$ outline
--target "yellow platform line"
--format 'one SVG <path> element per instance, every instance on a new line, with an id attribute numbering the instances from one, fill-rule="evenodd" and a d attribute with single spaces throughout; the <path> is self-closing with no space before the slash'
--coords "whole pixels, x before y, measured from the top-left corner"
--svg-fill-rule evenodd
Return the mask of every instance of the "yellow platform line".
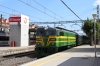
<path id="1" fill-rule="evenodd" d="M 72 49 L 66 51 L 68 52 L 64 53 L 66 52 L 64 51 L 60 53 L 58 53 L 53 56 L 39 61 L 35 63 L 30 64 L 27 66 L 40 66 L 44 64 L 53 60 L 59 57 L 64 56 L 64 55 L 71 52 L 76 50 L 77 49 L 79 48 L 74 48 Z"/>

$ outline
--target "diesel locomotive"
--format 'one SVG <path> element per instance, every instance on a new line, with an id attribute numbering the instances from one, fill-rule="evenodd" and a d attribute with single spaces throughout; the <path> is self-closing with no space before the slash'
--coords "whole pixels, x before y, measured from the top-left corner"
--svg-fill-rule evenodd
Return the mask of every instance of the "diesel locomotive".
<path id="1" fill-rule="evenodd" d="M 82 36 L 77 34 L 76 32 L 69 30 L 59 27 L 51 28 L 53 27 L 41 27 L 37 29 L 36 32 L 36 46 L 35 51 L 37 56 L 39 57 L 48 56 L 49 55 L 57 52 L 65 49 L 70 46 L 75 46 L 83 44 L 83 37 Z"/>

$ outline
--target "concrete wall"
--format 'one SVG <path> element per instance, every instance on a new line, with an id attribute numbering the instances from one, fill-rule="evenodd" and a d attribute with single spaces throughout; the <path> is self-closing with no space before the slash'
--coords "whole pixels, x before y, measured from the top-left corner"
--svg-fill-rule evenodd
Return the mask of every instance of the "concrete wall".
<path id="1" fill-rule="evenodd" d="M 29 46 L 29 26 L 25 25 L 22 25 L 21 28 L 21 46 Z"/>
<path id="2" fill-rule="evenodd" d="M 14 40 L 16 45 L 14 46 L 18 46 L 16 47 L 20 46 L 21 38 L 21 28 L 20 30 L 21 26 L 19 25 L 10 25 L 10 36 L 9 43 L 10 47 L 11 45 L 12 40 Z M 14 38 L 14 36 L 15 36 L 15 37 Z"/>

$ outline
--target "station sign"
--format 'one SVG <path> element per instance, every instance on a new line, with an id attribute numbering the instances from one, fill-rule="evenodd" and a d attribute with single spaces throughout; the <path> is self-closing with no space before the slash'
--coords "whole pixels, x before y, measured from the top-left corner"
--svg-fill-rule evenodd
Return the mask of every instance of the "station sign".
<path id="1" fill-rule="evenodd" d="M 9 22 L 21 22 L 21 17 L 10 17 L 9 20 Z"/>
<path id="2" fill-rule="evenodd" d="M 10 15 L 9 20 L 9 22 L 21 22 L 21 15 Z"/>

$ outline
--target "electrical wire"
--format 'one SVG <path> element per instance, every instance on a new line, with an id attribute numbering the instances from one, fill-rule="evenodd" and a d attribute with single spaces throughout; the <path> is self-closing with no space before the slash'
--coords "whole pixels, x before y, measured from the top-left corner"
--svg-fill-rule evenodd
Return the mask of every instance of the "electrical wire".
<path id="1" fill-rule="evenodd" d="M 90 12 L 94 11 L 94 9 L 92 10 L 87 12 L 79 15 L 80 16 L 82 16 L 88 13 L 92 13 Z M 75 17 L 71 18 L 69 19 L 74 19 Z"/>
<path id="2" fill-rule="evenodd" d="M 12 15 L 10 13 L 7 13 L 8 12 L 0 11 L 1 12 L 9 15 Z M 30 21 L 35 21 L 30 19 L 29 19 Z M 36 21 L 35 22 L 36 22 Z"/>
<path id="3" fill-rule="evenodd" d="M 22 1 L 23 0 L 18 0 L 21 2 L 26 5 L 27 5 L 36 10 L 49 16 L 50 17 L 55 18 L 53 19 L 60 20 L 56 18 L 40 10 L 27 3 Z"/>
<path id="4" fill-rule="evenodd" d="M 10 15 L 9 14 L 9 13 L 1 11 L 0 12 Z"/>
<path id="5" fill-rule="evenodd" d="M 76 15 L 83 23 L 83 20 L 72 10 L 61 0 L 62 3 L 73 13 L 74 13 L 75 17 Z"/>
<path id="6" fill-rule="evenodd" d="M 13 11 L 23 14 L 26 14 L 21 12 L 10 8 L 2 5 L 0 3 L 0 6 Z M 41 20 L 46 21 L 46 20 L 35 17 L 28 14 L 25 15 L 27 15 L 34 18 Z"/>
<path id="7" fill-rule="evenodd" d="M 31 0 L 33 1 L 47 10 L 52 13 L 56 15 L 61 18 L 66 19 L 58 15 L 52 11 L 42 5 L 36 1 L 35 0 Z"/>

